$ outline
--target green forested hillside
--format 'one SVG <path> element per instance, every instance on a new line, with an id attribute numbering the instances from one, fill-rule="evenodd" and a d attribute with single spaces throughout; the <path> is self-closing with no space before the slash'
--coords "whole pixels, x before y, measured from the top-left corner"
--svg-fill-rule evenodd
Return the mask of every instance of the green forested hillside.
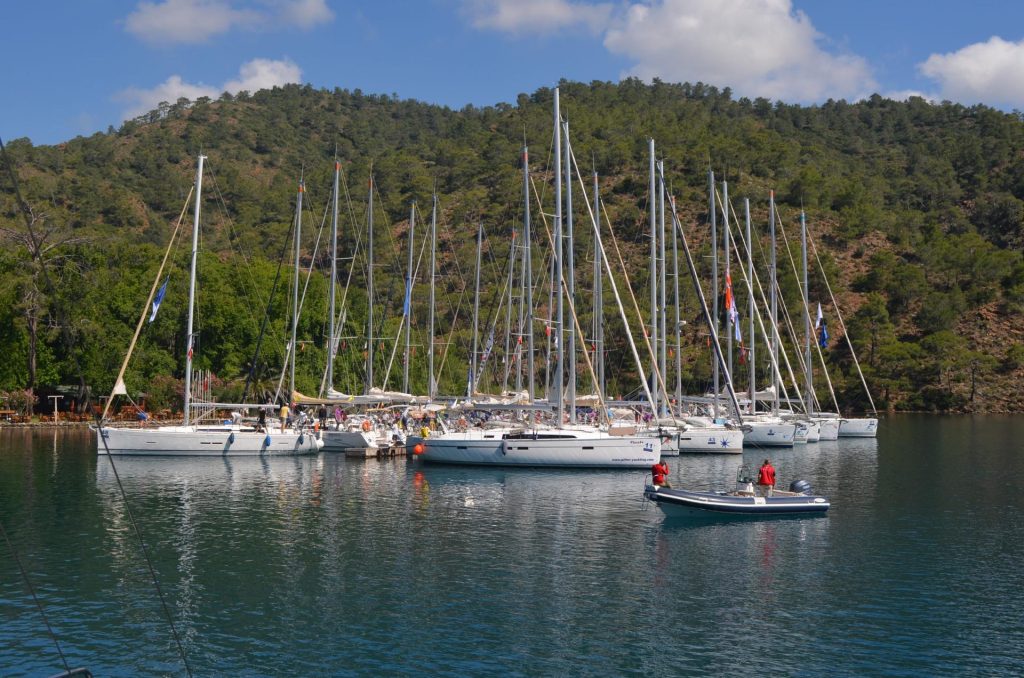
<path id="1" fill-rule="evenodd" d="M 410 205 L 417 200 L 416 257 L 435 186 L 439 200 L 437 362 L 445 355 L 441 392 L 463 393 L 469 344 L 476 226 L 482 220 L 485 232 L 481 326 L 498 325 L 483 391 L 502 388 L 505 320 L 497 305 L 508 270 L 509 246 L 522 218 L 521 146 L 528 143 L 535 186 L 547 214 L 553 212 L 550 168 L 552 89 L 519 95 L 515 103 L 459 111 L 394 97 L 293 86 L 248 95 L 170 104 L 103 134 L 38 148 L 25 139 L 4 140 L 40 251 L 37 257 L 6 168 L 0 181 L 0 347 L 0 389 L 9 404 L 26 387 L 40 393 L 68 384 L 93 397 L 109 393 L 162 256 L 194 179 L 195 155 L 208 155 L 200 275 L 198 366 L 213 371 L 221 398 L 239 396 L 293 221 L 297 183 L 304 178 L 303 265 L 314 264 L 299 329 L 298 389 L 317 392 L 326 355 L 326 232 L 313 252 L 328 207 L 335 154 L 343 167 L 341 284 L 354 272 L 334 385 L 341 391 L 362 391 L 367 302 L 363 253 L 352 259 L 358 234 L 365 240 L 368 177 L 375 177 L 376 301 L 376 386 L 385 375 L 400 322 Z M 592 171 L 599 173 L 601 194 L 642 313 L 647 313 L 647 138 L 654 138 L 699 267 L 708 273 L 707 169 L 729 182 L 729 197 L 739 215 L 748 197 L 761 250 L 767 247 L 768 192 L 774 190 L 792 254 L 799 261 L 799 211 L 802 207 L 878 406 L 916 410 L 1021 411 L 1024 397 L 1016 387 L 1024 373 L 1024 129 L 1021 116 L 984 107 L 882 99 L 807 107 L 732 97 L 728 89 L 626 80 L 618 84 L 561 82 L 562 109 L 588 192 L 574 194 L 580 323 L 591 328 L 592 235 L 586 211 Z M 145 393 L 151 408 L 174 407 L 183 369 L 190 211 L 174 251 L 167 296 L 155 322 L 146 325 L 126 381 L 131 394 Z M 810 284 L 812 304 L 822 303 L 832 336 L 824 355 L 843 408 L 858 409 L 867 403 L 821 274 L 815 269 Z M 690 280 L 682 276 L 684 389 L 703 393 L 709 373 L 709 351 Z M 286 254 L 257 373 L 260 391 L 275 389 L 285 346 L 291 256 Z M 606 296 L 610 395 L 630 394 L 639 385 L 616 308 Z M 411 391 L 426 391 L 426 259 L 423 255 L 413 301 L 414 351 L 411 362 Z M 543 219 L 534 204 L 534 278 L 547 283 Z M 780 248 L 780 284 L 792 313 L 797 313 L 798 288 L 784 248 Z M 401 351 L 397 352 L 387 388 L 401 388 Z M 741 314 L 746 319 L 745 283 L 733 269 Z M 536 291 L 538 317 L 547 315 L 547 289 Z M 818 367 L 818 396 L 828 403 L 828 391 Z M 537 347 L 546 348 L 544 325 L 536 324 Z M 767 285 L 766 263 L 760 259 L 757 273 Z"/>

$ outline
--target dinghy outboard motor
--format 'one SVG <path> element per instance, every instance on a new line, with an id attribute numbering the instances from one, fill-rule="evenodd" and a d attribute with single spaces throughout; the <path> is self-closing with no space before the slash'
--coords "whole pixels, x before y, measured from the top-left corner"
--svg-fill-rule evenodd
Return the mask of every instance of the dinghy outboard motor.
<path id="1" fill-rule="evenodd" d="M 789 488 L 790 492 L 808 495 L 812 494 L 812 489 L 810 483 L 805 480 L 796 480 L 791 483 Z"/>

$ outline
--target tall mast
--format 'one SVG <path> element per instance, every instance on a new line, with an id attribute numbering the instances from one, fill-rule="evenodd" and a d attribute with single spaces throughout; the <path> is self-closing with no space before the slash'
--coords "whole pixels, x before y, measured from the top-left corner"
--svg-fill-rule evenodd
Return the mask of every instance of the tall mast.
<path id="1" fill-rule="evenodd" d="M 409 393 L 409 372 L 411 337 L 411 299 L 414 280 L 413 261 L 413 249 L 415 226 L 415 218 L 416 204 L 413 200 L 410 211 L 409 241 L 407 267 L 407 283 L 405 301 L 403 310 L 405 327 L 405 360 L 403 374 L 403 393 Z"/>
<path id="2" fill-rule="evenodd" d="M 187 426 L 190 420 L 192 365 L 193 359 L 193 328 L 195 297 L 198 241 L 200 222 L 203 167 L 206 156 L 199 155 L 198 160 L 195 183 L 195 198 L 190 271 L 190 278 L 186 346 L 186 363 L 184 393 L 184 416 L 183 423 Z"/>
<path id="3" fill-rule="evenodd" d="M 771 334 L 772 378 L 773 402 L 773 414 L 777 414 L 779 407 L 779 384 L 777 367 L 778 361 L 778 340 L 779 336 L 777 325 L 777 276 L 774 191 L 770 191 L 770 238 L 771 242 L 770 273 Z"/>
<path id="4" fill-rule="evenodd" d="M 718 337 L 716 327 L 707 304 L 689 248 L 677 214 L 673 211 L 672 217 L 673 227 L 678 233 L 682 243 L 687 265 L 706 324 L 710 328 L 712 348 L 716 358 L 723 369 L 727 369 L 724 362 L 724 355 Z M 726 387 L 737 421 L 742 424 L 742 414 L 739 409 L 738 402 L 732 386 L 732 381 L 727 373 Z"/>
<path id="5" fill-rule="evenodd" d="M 731 280 L 730 220 L 729 211 L 728 188 L 727 180 L 723 180 L 723 214 L 724 218 L 723 227 L 724 254 L 725 262 L 725 275 L 729 288 L 728 292 L 735 305 L 734 296 L 735 292 Z M 730 375 L 733 375 L 733 345 L 734 323 L 731 308 L 725 308 L 727 344 L 727 369 Z"/>
<path id="6" fill-rule="evenodd" d="M 528 391 L 531 405 L 535 398 L 535 376 L 534 353 L 532 278 L 532 251 L 530 209 L 528 148 L 524 145 L 523 152 L 523 179 L 524 201 L 524 266 L 525 272 L 524 281 L 526 296 L 525 307 L 526 311 L 525 330 L 527 341 Z"/>
<path id="7" fill-rule="evenodd" d="M 756 385 L 755 352 L 756 341 L 755 328 L 755 307 L 753 283 L 754 279 L 752 252 L 752 238 L 749 200 L 748 198 L 744 200 L 747 254 L 747 272 L 749 299 L 749 317 L 750 321 L 748 357 L 749 361 L 749 389 L 750 411 L 751 416 L 756 413 Z"/>
<path id="8" fill-rule="evenodd" d="M 569 125 L 567 119 L 564 124 L 565 184 L 565 204 L 566 238 L 565 248 L 567 269 L 567 292 L 570 302 L 570 307 L 575 309 L 575 295 L 574 244 L 572 197 L 572 180 L 570 156 Z M 576 424 L 576 338 L 575 325 L 573 322 L 568 333 L 568 395 L 570 423 Z"/>
<path id="9" fill-rule="evenodd" d="M 806 401 L 805 412 L 809 416 L 814 412 L 813 375 L 813 367 L 811 355 L 811 324 L 809 304 L 808 272 L 807 257 L 807 235 L 805 214 L 802 209 L 801 218 L 802 268 L 803 272 L 803 306 L 805 325 L 805 339 Z"/>
<path id="10" fill-rule="evenodd" d="M 373 177 L 371 172 L 369 183 L 368 222 L 367 263 L 367 353 L 366 380 L 365 388 L 367 394 L 373 386 L 373 367 L 374 357 L 373 334 L 373 316 L 374 296 L 373 273 L 373 245 L 374 241 L 373 232 Z"/>
<path id="11" fill-rule="evenodd" d="M 291 342 L 290 378 L 289 383 L 290 389 L 288 397 L 290 401 L 295 391 L 295 368 L 297 349 L 297 335 L 299 288 L 299 266 L 301 239 L 302 207 L 304 188 L 304 181 L 300 180 L 298 190 L 296 212 L 296 225 L 294 247 L 293 304 Z"/>
<path id="12" fill-rule="evenodd" d="M 653 414 L 657 416 L 659 409 L 659 382 L 657 378 L 658 368 L 658 297 L 657 244 L 656 215 L 657 199 L 655 179 L 655 144 L 653 138 L 649 138 L 649 211 L 650 247 L 650 310 L 651 314 L 650 329 L 650 337 L 653 353 L 651 358 L 652 400 Z"/>
<path id="13" fill-rule="evenodd" d="M 595 356 L 597 363 L 597 380 L 596 389 L 600 401 L 606 397 L 604 347 L 603 306 L 603 287 L 601 249 L 599 240 L 595 238 L 594 271 L 594 339 Z M 600 227 L 600 202 L 598 173 L 593 171 L 593 212 L 599 229 Z"/>
<path id="14" fill-rule="evenodd" d="M 478 347 L 478 326 L 481 260 L 483 229 L 483 224 L 480 220 L 478 227 L 474 304 L 473 321 L 472 353 L 470 363 L 470 373 L 467 388 L 466 398 L 471 398 L 478 378 L 477 372 L 478 366 L 478 359 L 477 355 Z"/>
<path id="15" fill-rule="evenodd" d="M 340 162 L 335 160 L 332 209 L 331 246 L 331 267 L 329 287 L 329 327 L 327 388 L 328 392 L 334 388 L 333 373 L 334 362 L 336 353 L 335 322 L 335 314 L 337 266 L 338 207 Z"/>
<path id="16" fill-rule="evenodd" d="M 509 371 L 512 367 L 513 362 L 510 358 L 510 343 L 512 332 L 512 315 L 513 295 L 512 288 L 514 280 L 514 272 L 516 260 L 516 234 L 515 229 L 513 229 L 509 255 L 509 265 L 507 283 L 507 291 L 506 324 L 504 355 L 506 363 L 506 368 L 503 372 L 502 393 L 506 392 L 508 388 L 508 381 Z"/>
<path id="17" fill-rule="evenodd" d="M 428 341 L 428 400 L 432 400 L 436 393 L 436 386 L 434 374 L 434 336 L 435 304 L 436 228 L 437 204 L 437 196 L 434 192 L 432 200 L 432 210 L 430 240 L 430 267 Z"/>
<path id="18" fill-rule="evenodd" d="M 564 296 L 562 292 L 563 273 L 562 268 L 562 197 L 561 174 L 561 134 L 559 88 L 554 89 L 554 130 L 555 134 L 554 165 L 555 193 L 554 242 L 554 274 L 552 285 L 557 298 L 557 312 L 555 341 L 557 358 L 554 384 L 556 388 L 555 395 L 557 399 L 557 425 L 562 427 L 564 415 L 564 400 L 563 396 L 564 370 L 563 330 Z"/>
<path id="19" fill-rule="evenodd" d="M 675 348 L 675 371 L 676 381 L 675 390 L 676 408 L 680 407 L 682 395 L 681 347 L 680 298 L 678 252 L 678 235 L 673 227 L 672 236 L 674 295 L 674 299 L 675 315 L 674 313 L 676 343 Z M 675 211 L 674 198 L 670 198 L 670 208 Z"/>
<path id="20" fill-rule="evenodd" d="M 714 337 L 718 337 L 719 317 L 718 278 L 718 251 L 717 228 L 717 207 L 715 197 L 715 183 L 713 170 L 709 170 L 709 197 L 711 228 L 712 254 L 712 308 L 711 319 L 714 326 L 712 333 Z M 720 394 L 720 373 L 718 360 L 712 355 L 713 367 L 713 418 L 718 416 L 718 401 Z"/>
<path id="21" fill-rule="evenodd" d="M 667 267 L 666 250 L 665 217 L 665 202 L 666 188 L 664 182 L 664 161 L 658 161 L 659 175 L 658 185 L 659 229 L 658 239 L 659 245 L 659 317 L 659 341 L 655 348 L 659 353 L 659 366 L 661 378 L 659 380 L 659 390 L 664 385 L 662 390 L 661 409 L 664 416 L 668 407 L 667 378 L 667 334 L 666 271 Z"/>
<path id="22" fill-rule="evenodd" d="M 512 366 L 515 370 L 515 391 L 517 395 L 522 392 L 523 380 L 522 370 L 524 349 L 523 344 L 524 324 L 526 312 L 525 305 L 525 294 L 524 283 L 526 276 L 526 256 L 525 251 L 517 253 L 515 247 L 515 241 L 513 241 L 513 259 L 520 264 L 520 276 L 519 280 L 520 290 L 517 318 L 517 332 L 515 350 Z M 521 242 L 519 249 L 524 249 Z M 525 147 L 523 160 L 525 160 Z"/>

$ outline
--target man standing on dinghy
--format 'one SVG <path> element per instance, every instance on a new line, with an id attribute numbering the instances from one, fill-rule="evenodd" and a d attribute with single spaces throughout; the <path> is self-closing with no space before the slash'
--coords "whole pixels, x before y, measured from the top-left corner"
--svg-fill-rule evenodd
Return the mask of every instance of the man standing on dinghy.
<path id="1" fill-rule="evenodd" d="M 768 459 L 765 459 L 763 464 L 759 470 L 757 485 L 764 487 L 764 496 L 771 496 L 776 481 L 775 476 L 775 470 Z"/>

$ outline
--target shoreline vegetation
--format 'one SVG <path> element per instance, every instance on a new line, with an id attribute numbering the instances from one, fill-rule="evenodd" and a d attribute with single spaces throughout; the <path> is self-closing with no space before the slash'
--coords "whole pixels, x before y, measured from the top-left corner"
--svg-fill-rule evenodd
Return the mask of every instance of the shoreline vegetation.
<path id="1" fill-rule="evenodd" d="M 0 393 L 31 392 L 36 413 L 52 413 L 52 396 L 89 412 L 110 390 L 194 175 L 194 157 L 201 148 L 209 157 L 211 177 L 199 266 L 204 292 L 198 304 L 196 367 L 211 374 L 210 393 L 220 401 L 237 402 L 247 377 L 261 402 L 275 390 L 290 330 L 286 325 L 290 301 L 282 285 L 271 299 L 280 254 L 289 240 L 300 176 L 306 184 L 306 224 L 320 223 L 328 203 L 335 156 L 344 170 L 339 282 L 352 276 L 335 367 L 335 388 L 351 394 L 363 391 L 367 301 L 359 236 L 366 226 L 366 186 L 373 175 L 378 265 L 373 305 L 375 374 L 384 375 L 402 319 L 410 203 L 418 203 L 416 252 L 433 190 L 438 193 L 438 325 L 433 338 L 427 336 L 426 280 L 421 269 L 411 296 L 412 338 L 409 390 L 426 393 L 426 351 L 439 358 L 438 393 L 462 393 L 473 332 L 468 324 L 476 227 L 482 221 L 486 233 L 480 307 L 497 314 L 512 235 L 522 219 L 521 147 L 526 137 L 538 197 L 550 204 L 550 87 L 517 96 L 516 102 L 456 110 L 393 96 L 293 85 L 258 92 L 168 103 L 115 129 L 51 146 L 8 139 L 0 174 L 0 322 Z M 843 413 L 864 412 L 868 405 L 825 284 L 831 285 L 879 412 L 1024 412 L 1024 226 L 1024 124 L 1021 113 L 912 98 L 902 103 L 874 95 L 860 102 L 830 101 L 812 107 L 734 97 L 728 88 L 627 79 L 617 83 L 559 83 L 579 158 L 598 173 L 600 193 L 643 313 L 647 313 L 647 137 L 654 138 L 707 285 L 709 251 L 706 170 L 728 180 L 733 201 L 749 197 L 758 248 L 766 245 L 768 191 L 774 189 L 781 222 L 792 240 L 802 208 L 822 261 L 811 273 L 809 297 L 822 305 L 832 339 L 822 352 Z M 133 400 L 154 411 L 181 409 L 188 246 L 179 235 L 159 316 L 145 327 L 124 381 Z M 300 266 L 312 269 L 298 331 L 297 389 L 317 393 L 327 352 L 326 259 L 313 228 L 305 228 Z M 695 295 L 683 284 L 683 391 L 702 394 L 710 381 L 709 350 Z M 626 337 L 609 301 L 605 312 L 607 364 L 629 363 Z M 786 305 L 798 309 L 799 290 L 785 245 L 779 244 L 779 286 Z M 640 386 L 636 372 L 623 367 L 608 376 L 609 395 L 628 395 Z M 500 387 L 502 361 L 497 355 L 481 379 L 481 390 Z M 589 221 L 579 213 L 579 255 L 590 251 Z M 590 294 L 588 265 L 577 271 L 579 296 Z M 536 245 L 535 280 L 546 272 L 545 247 Z M 401 386 L 401 355 L 385 388 Z M 547 293 L 538 294 L 537 318 L 547 317 Z M 26 405 L 0 399 L 0 408 L 25 413 Z M 266 309 L 266 331 L 260 355 L 253 358 Z M 830 402 L 824 379 L 816 377 L 819 401 Z M 580 326 L 591 327 L 591 310 L 581 309 Z M 18 202 L 7 168 L 8 161 L 24 202 Z M 535 328 L 539 348 L 544 346 L 545 327 Z M 746 286 L 736 283 L 742 309 Z"/>

